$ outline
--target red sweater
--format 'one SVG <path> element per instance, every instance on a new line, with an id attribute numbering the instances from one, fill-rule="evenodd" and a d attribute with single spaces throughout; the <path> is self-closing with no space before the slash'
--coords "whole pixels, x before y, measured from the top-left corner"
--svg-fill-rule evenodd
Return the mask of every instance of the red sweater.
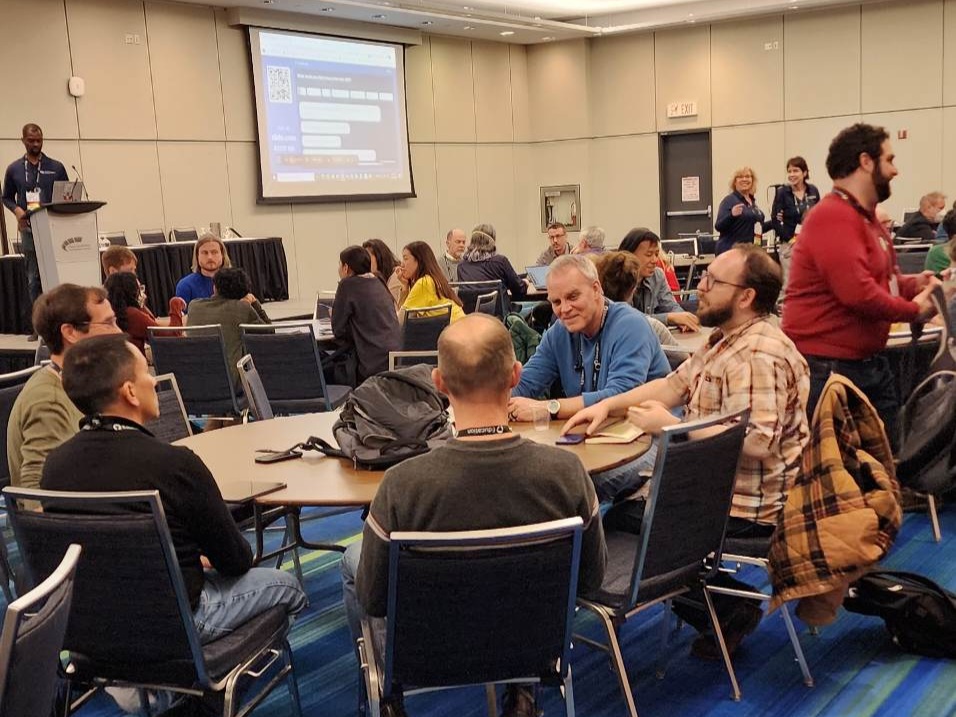
<path id="1" fill-rule="evenodd" d="M 918 315 L 918 306 L 910 300 L 918 291 L 916 277 L 901 275 L 892 243 L 871 213 L 868 222 L 850 201 L 831 192 L 807 216 L 792 256 L 783 314 L 782 328 L 802 354 L 856 360 L 868 358 L 884 349 L 892 322 L 910 322 Z M 897 276 L 900 296 L 895 298 L 890 292 L 890 277 Z"/>
<path id="2" fill-rule="evenodd" d="M 145 353 L 145 344 L 148 339 L 147 327 L 160 325 L 150 310 L 146 308 L 126 307 L 126 318 L 128 326 L 126 333 L 129 339 L 140 351 Z M 170 315 L 170 326 L 182 326 L 182 313 Z"/>

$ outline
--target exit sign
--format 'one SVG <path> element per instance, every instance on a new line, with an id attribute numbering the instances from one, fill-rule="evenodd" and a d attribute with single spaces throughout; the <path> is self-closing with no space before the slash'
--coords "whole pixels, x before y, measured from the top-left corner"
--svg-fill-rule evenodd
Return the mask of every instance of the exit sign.
<path id="1" fill-rule="evenodd" d="M 698 114 L 696 101 L 689 101 L 687 102 L 675 102 L 667 104 L 667 118 L 673 118 L 690 117 L 695 116 Z"/>

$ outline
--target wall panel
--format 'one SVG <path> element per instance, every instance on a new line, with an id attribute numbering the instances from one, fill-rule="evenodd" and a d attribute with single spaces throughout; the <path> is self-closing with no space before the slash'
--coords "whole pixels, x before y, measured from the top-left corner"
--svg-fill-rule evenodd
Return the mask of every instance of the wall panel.
<path id="1" fill-rule="evenodd" d="M 629 34 L 596 39 L 591 44 L 590 71 L 589 75 L 590 105 L 595 110 L 591 119 L 591 132 L 597 136 L 650 133 L 655 131 L 655 83 L 654 40 L 653 35 L 639 35 Z"/>
<path id="2" fill-rule="evenodd" d="M 527 46 L 529 92 L 528 91 L 532 138 L 536 140 L 547 140 L 586 137 L 590 134 L 588 103 L 589 45 L 584 39 L 555 43 Z"/>
<path id="3" fill-rule="evenodd" d="M 471 44 L 448 38 L 431 37 L 431 48 L 434 100 L 435 108 L 435 137 L 437 142 L 474 142 L 476 138 L 475 99 Z"/>
<path id="4" fill-rule="evenodd" d="M 600 139 L 594 141 L 590 149 L 591 210 L 585 216 L 585 225 L 600 225 L 607 233 L 606 247 L 616 248 L 627 231 L 634 227 L 645 226 L 659 233 L 660 195 L 657 173 L 640 170 L 658 166 L 658 143 L 656 134 Z"/>
<path id="5" fill-rule="evenodd" d="M 81 141 L 80 149 L 83 160 L 84 178 L 94 197 L 107 201 L 107 205 L 98 211 L 98 225 L 100 231 L 125 231 L 129 238 L 137 237 L 136 230 L 165 226 L 162 189 L 160 179 L 156 141 Z"/>
<path id="6" fill-rule="evenodd" d="M 939 106 L 942 99 L 943 5 L 942 0 L 914 0 L 910 2 L 875 3 L 862 6 L 862 36 L 861 109 L 865 113 Z"/>
<path id="7" fill-rule="evenodd" d="M 171 228 L 186 226 L 207 227 L 216 221 L 224 227 L 234 225 L 231 205 L 225 143 L 159 142 L 158 151 L 165 223 Z"/>
<path id="8" fill-rule="evenodd" d="M 711 28 L 711 55 L 713 122 L 715 126 L 769 122 L 783 120 L 784 93 L 783 50 L 783 24 L 781 16 L 716 24 Z"/>
<path id="9" fill-rule="evenodd" d="M 67 93 L 66 80 L 72 74 L 71 61 L 63 2 L 28 0 L 3 0 L 0 25 L 0 56 L 10 61 L 5 63 L 8 76 L 0 95 L 0 138 L 20 138 L 23 124 L 32 122 L 42 126 L 46 138 L 77 138 L 78 134 L 75 100 Z"/>
<path id="10" fill-rule="evenodd" d="M 711 29 L 705 26 L 655 32 L 655 71 L 657 131 L 696 129 L 711 126 Z M 667 105 L 672 102 L 697 101 L 698 116 L 671 119 L 667 118 Z"/>
<path id="11" fill-rule="evenodd" d="M 510 54 L 507 45 L 499 43 L 472 42 L 472 55 L 474 75 L 474 91 L 476 138 L 478 142 L 511 142 L 514 138 L 511 85 L 510 84 Z"/>
<path id="12" fill-rule="evenodd" d="M 67 8 L 74 73 L 86 80 L 86 93 L 77 104 L 80 137 L 84 139 L 155 139 L 157 135 L 153 101 L 152 84 L 147 46 L 147 30 L 143 3 L 124 0 L 68 0 Z M 139 36 L 140 44 L 126 44 L 126 35 Z"/>
<path id="13" fill-rule="evenodd" d="M 860 111 L 860 74 L 861 52 L 860 29 L 860 6 L 822 12 L 789 14 L 784 17 L 784 71 L 785 115 L 788 120 L 856 113 Z"/>
<path id="14" fill-rule="evenodd" d="M 436 152 L 438 213 L 439 217 L 439 227 L 461 227 L 467 232 L 478 220 L 478 200 L 476 147 L 472 145 L 436 145 Z"/>
<path id="15" fill-rule="evenodd" d="M 149 37 L 149 51 L 156 115 L 157 134 L 160 139 L 221 141 L 225 139 L 222 93 L 220 87 L 220 73 L 215 16 L 212 9 L 185 5 L 149 2 L 146 6 Z"/>
<path id="16" fill-rule="evenodd" d="M 771 184 L 785 181 L 784 123 L 771 123 L 724 128 L 715 128 L 712 135 L 713 206 L 715 219 L 718 204 L 730 192 L 729 183 L 736 169 L 746 164 L 753 168 L 758 180 L 756 202 L 769 218 L 773 195 L 769 190 Z"/>

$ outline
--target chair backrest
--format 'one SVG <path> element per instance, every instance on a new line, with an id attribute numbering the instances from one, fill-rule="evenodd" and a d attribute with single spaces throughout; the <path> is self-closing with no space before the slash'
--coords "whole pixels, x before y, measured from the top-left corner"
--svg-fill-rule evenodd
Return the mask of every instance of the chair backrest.
<path id="1" fill-rule="evenodd" d="M 37 348 L 35 352 L 34 361 L 34 366 L 40 366 L 43 362 L 51 360 L 51 352 L 49 348 L 45 343 L 42 338 L 39 338 Z"/>
<path id="2" fill-rule="evenodd" d="M 393 371 L 397 368 L 399 368 L 422 364 L 437 366 L 438 351 L 391 351 L 388 355 L 388 370 Z"/>
<path id="3" fill-rule="evenodd" d="M 16 717 L 22 715 L 36 715 L 43 716 L 52 714 L 58 686 L 57 665 L 67 627 L 74 587 L 76 567 L 81 553 L 80 546 L 73 544 L 68 547 L 63 558 L 50 576 L 35 588 L 12 603 L 7 608 L 0 637 L 0 717 Z"/>
<path id="4" fill-rule="evenodd" d="M 666 345 L 662 345 L 662 348 L 667 359 L 671 370 L 675 370 L 685 361 L 689 358 L 690 353 L 684 348 Z"/>
<path id="5" fill-rule="evenodd" d="M 103 232 L 99 233 L 99 238 L 107 240 L 111 246 L 127 246 L 128 242 L 124 231 L 120 231 L 118 232 Z"/>
<path id="6" fill-rule="evenodd" d="M 451 317 L 451 303 L 443 305 L 418 309 L 407 309 L 403 329 L 403 351 L 432 351 L 437 350 L 437 341 L 442 330 L 449 325 Z"/>
<path id="7" fill-rule="evenodd" d="M 484 281 L 464 281 L 450 282 L 462 302 L 465 313 L 471 313 L 478 311 L 491 314 L 503 319 L 510 305 L 503 281 L 497 279 Z M 495 293 L 495 300 L 491 311 L 482 308 L 487 300 L 487 295 Z"/>
<path id="8" fill-rule="evenodd" d="M 316 301 L 313 316 L 313 320 L 326 320 L 331 318 L 333 303 L 334 305 L 335 291 L 319 291 L 316 296 Z"/>
<path id="9" fill-rule="evenodd" d="M 27 380 L 41 367 L 35 366 L 19 371 L 6 374 L 0 374 L 0 486 L 8 484 L 9 474 L 7 444 L 7 434 L 10 415 L 15 402 Z"/>
<path id="10" fill-rule="evenodd" d="M 241 358 L 237 365 L 244 393 L 247 399 L 250 410 L 256 420 L 266 420 L 275 418 L 260 377 L 253 361 L 252 356 L 247 354 Z"/>
<path id="11" fill-rule="evenodd" d="M 149 229 L 147 230 L 138 230 L 139 239 L 142 245 L 159 244 L 166 243 L 166 237 L 165 232 L 161 229 Z"/>
<path id="12" fill-rule="evenodd" d="M 170 234 L 171 240 L 175 242 L 190 241 L 198 241 L 198 233 L 196 227 L 181 227 L 171 229 Z"/>
<path id="13" fill-rule="evenodd" d="M 78 542 L 82 547 L 67 631 L 63 648 L 72 652 L 71 659 L 80 675 L 94 673 L 96 677 L 150 684 L 209 684 L 204 659 L 186 590 L 158 491 L 108 493 L 56 492 L 8 487 L 3 492 L 29 584 L 36 584 L 52 573 L 69 544 Z M 21 509 L 19 502 L 24 500 L 39 500 L 44 508 L 43 513 Z"/>
<path id="14" fill-rule="evenodd" d="M 280 326 L 252 324 L 240 325 L 244 352 L 252 357 L 269 403 L 276 414 L 299 413 L 330 410 L 331 406 L 312 323 L 307 321 L 284 323 Z"/>
<path id="15" fill-rule="evenodd" d="M 242 411 L 231 371 L 228 366 L 221 326 L 217 325 L 186 327 L 148 327 L 148 334 L 154 362 L 157 372 L 174 374 L 188 414 L 194 416 L 239 416 Z"/>
<path id="16" fill-rule="evenodd" d="M 484 313 L 493 316 L 498 316 L 497 308 L 499 303 L 499 293 L 493 290 L 492 292 L 478 295 L 476 299 L 475 313 Z"/>
<path id="17" fill-rule="evenodd" d="M 160 416 L 156 419 L 146 424 L 146 428 L 162 441 L 169 443 L 191 436 L 193 433 L 175 375 L 169 373 L 156 376 L 156 389 L 159 402 Z"/>
<path id="18" fill-rule="evenodd" d="M 897 251 L 897 260 L 901 272 L 905 274 L 917 274 L 923 271 L 928 253 L 928 248 L 923 250 L 907 251 Z"/>
<path id="19" fill-rule="evenodd" d="M 396 683 L 408 687 L 431 687 L 483 683 L 516 678 L 555 676 L 557 663 L 566 675 L 576 592 L 582 530 L 580 516 L 546 523 L 505 529 L 446 533 L 393 533 L 390 537 L 388 599 L 384 668 L 386 697 Z"/>
<path id="20" fill-rule="evenodd" d="M 669 426 L 662 430 L 651 483 L 651 491 L 641 526 L 640 545 L 633 568 L 630 593 L 631 604 L 638 603 L 641 586 L 655 580 L 659 589 L 662 584 L 685 585 L 704 572 L 705 561 L 714 570 L 719 561 L 735 483 L 737 466 L 749 418 L 749 409 L 738 413 Z M 701 431 L 705 437 L 693 437 L 695 431 Z M 724 430 L 714 433 L 722 424 L 727 426 Z"/>

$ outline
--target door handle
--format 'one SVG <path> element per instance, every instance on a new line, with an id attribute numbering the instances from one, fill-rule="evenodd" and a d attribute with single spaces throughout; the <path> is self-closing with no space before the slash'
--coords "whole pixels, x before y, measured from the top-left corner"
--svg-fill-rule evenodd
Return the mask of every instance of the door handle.
<path id="1" fill-rule="evenodd" d="M 693 210 L 670 211 L 666 212 L 666 217 L 677 217 L 700 216 L 707 216 L 709 219 L 712 215 L 712 205 L 708 205 L 707 209 Z"/>

